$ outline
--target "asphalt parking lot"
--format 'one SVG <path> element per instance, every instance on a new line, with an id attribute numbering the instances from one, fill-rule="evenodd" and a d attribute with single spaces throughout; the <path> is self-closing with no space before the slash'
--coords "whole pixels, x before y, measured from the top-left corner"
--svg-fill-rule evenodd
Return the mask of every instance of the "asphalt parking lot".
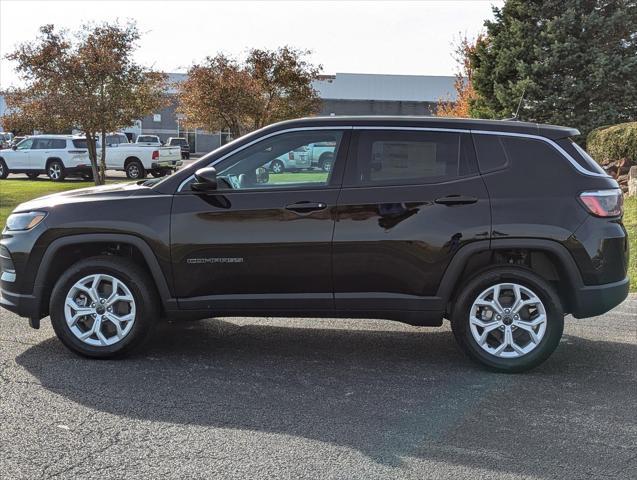
<path id="1" fill-rule="evenodd" d="M 282 319 L 219 319 L 163 325 L 142 353 L 122 361 L 88 361 L 70 354 L 55 338 L 48 320 L 38 332 L 7 311 L 0 310 L 0 470 L 2 478 L 173 478 L 460 479 L 637 478 L 637 295 L 632 297 L 612 312 L 590 320 L 568 320 L 564 339 L 555 354 L 541 367 L 523 376 L 488 373 L 467 360 L 456 347 L 449 328 L 422 329 L 385 321 Z"/>

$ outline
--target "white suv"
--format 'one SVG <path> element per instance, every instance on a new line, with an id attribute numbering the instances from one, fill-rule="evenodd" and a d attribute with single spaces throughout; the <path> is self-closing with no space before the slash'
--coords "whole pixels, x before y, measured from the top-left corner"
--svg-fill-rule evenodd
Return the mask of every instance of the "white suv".
<path id="1" fill-rule="evenodd" d="M 80 176 L 86 179 L 92 178 L 91 165 L 85 138 L 68 135 L 36 135 L 25 139 L 10 149 L 0 150 L 0 179 L 5 179 L 9 173 L 25 173 L 30 178 L 35 178 L 39 175 L 45 173 L 54 181 L 60 181 L 69 176 Z"/>

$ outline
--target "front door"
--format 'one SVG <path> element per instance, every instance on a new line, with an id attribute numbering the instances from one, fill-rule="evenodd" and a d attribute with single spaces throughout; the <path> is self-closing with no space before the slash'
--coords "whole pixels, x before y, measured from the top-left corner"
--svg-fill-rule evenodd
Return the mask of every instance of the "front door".
<path id="1" fill-rule="evenodd" d="M 342 169 L 336 167 L 329 172 L 320 170 L 284 171 L 278 174 L 267 170 L 274 159 L 315 142 L 333 142 L 335 159 L 342 168 L 348 137 L 346 130 L 318 129 L 278 133 L 248 145 L 215 163 L 218 174 L 218 188 L 213 195 L 192 192 L 187 184 L 174 198 L 171 227 L 172 259 L 175 284 L 180 306 L 187 309 L 205 309 L 218 314 L 254 310 L 265 312 L 304 310 L 328 311 L 333 309 L 333 290 L 331 260 L 331 249 L 336 203 L 342 178 Z"/>
<path id="2" fill-rule="evenodd" d="M 440 281 L 453 255 L 466 243 L 488 238 L 490 225 L 489 201 L 485 185 L 477 170 L 471 137 L 468 133 L 407 130 L 361 130 L 354 135 L 341 195 L 338 202 L 333 252 L 336 309 L 372 311 L 416 311 L 445 309 L 436 295 Z"/>
<path id="3" fill-rule="evenodd" d="M 31 150 L 34 142 L 34 138 L 30 138 L 24 140 L 17 145 L 16 150 L 9 156 L 10 160 L 11 160 L 7 167 L 11 170 L 24 170 L 29 169 L 30 165 L 30 160 Z"/>

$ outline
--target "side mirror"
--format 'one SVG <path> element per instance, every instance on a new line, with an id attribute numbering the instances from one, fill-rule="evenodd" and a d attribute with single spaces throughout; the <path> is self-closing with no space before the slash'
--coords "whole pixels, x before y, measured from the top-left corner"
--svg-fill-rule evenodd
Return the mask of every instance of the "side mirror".
<path id="1" fill-rule="evenodd" d="M 11 148 L 12 150 L 16 150 L 17 149 L 17 145 L 12 145 Z"/>
<path id="2" fill-rule="evenodd" d="M 198 192 L 208 192 L 217 190 L 218 185 L 217 182 L 217 173 L 215 168 L 211 167 L 207 167 L 197 170 L 194 175 L 195 177 L 195 182 L 191 186 L 192 190 Z"/>

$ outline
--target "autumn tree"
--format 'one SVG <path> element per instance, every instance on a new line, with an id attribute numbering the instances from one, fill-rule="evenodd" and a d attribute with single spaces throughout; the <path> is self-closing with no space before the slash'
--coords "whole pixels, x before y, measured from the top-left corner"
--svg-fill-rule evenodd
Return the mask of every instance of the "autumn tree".
<path id="1" fill-rule="evenodd" d="M 470 105 L 479 97 L 473 86 L 473 74 L 474 70 L 471 63 L 471 56 L 475 49 L 477 43 L 483 41 L 483 35 L 479 35 L 475 41 L 470 40 L 465 34 L 459 40 L 455 46 L 454 54 L 454 58 L 458 66 L 458 70 L 455 76 L 454 89 L 456 94 L 453 100 L 449 94 L 446 98 L 439 99 L 436 112 L 437 116 L 471 118 Z"/>
<path id="2" fill-rule="evenodd" d="M 103 184 L 105 177 L 105 139 L 106 133 L 130 126 L 136 120 L 157 110 L 165 103 L 165 74 L 151 71 L 133 62 L 132 55 L 140 36 L 136 26 L 131 23 L 124 25 L 103 23 L 84 25 L 72 36 L 66 31 L 55 31 L 53 24 L 40 27 L 40 34 L 35 41 L 21 44 L 5 58 L 16 63 L 16 70 L 26 86 L 11 90 L 7 98 L 8 116 L 15 122 L 19 121 L 45 131 L 57 131 L 69 129 L 79 129 L 86 135 L 89 155 L 96 184 Z M 98 164 L 97 137 L 101 136 L 101 148 Z"/>
<path id="3" fill-rule="evenodd" d="M 287 119 L 314 114 L 320 109 L 320 99 L 311 82 L 318 77 L 321 67 L 312 65 L 303 58 L 311 52 L 282 47 L 276 50 L 251 49 L 243 63 L 222 54 L 206 58 L 202 63 L 193 65 L 188 72 L 188 78 L 178 85 L 178 112 L 185 116 L 184 124 L 191 128 L 200 128 L 211 131 L 228 129 L 235 138 L 271 123 Z"/>

